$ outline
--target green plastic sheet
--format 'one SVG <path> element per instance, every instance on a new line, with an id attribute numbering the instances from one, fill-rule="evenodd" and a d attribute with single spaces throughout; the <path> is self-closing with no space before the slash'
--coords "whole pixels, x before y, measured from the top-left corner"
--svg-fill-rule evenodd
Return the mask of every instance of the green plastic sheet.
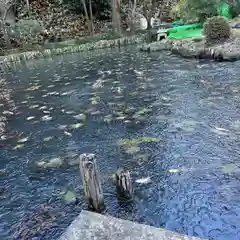
<path id="1" fill-rule="evenodd" d="M 170 29 L 169 28 L 168 34 L 168 38 L 182 39 L 186 38 L 197 37 L 201 36 L 202 26 L 202 24 L 187 24 L 189 25 L 178 26 L 174 27 Z"/>
<path id="2" fill-rule="evenodd" d="M 177 25 L 170 29 L 169 28 L 168 34 L 168 38 L 181 39 L 189 38 L 198 37 L 202 36 L 202 24 L 190 24 L 179 26 L 182 22 L 183 21 L 175 21 L 171 23 L 174 25 Z M 224 17 L 228 19 L 232 19 L 231 13 L 230 12 L 230 8 L 229 4 L 225 3 L 222 3 L 217 6 L 217 10 L 219 15 Z"/>

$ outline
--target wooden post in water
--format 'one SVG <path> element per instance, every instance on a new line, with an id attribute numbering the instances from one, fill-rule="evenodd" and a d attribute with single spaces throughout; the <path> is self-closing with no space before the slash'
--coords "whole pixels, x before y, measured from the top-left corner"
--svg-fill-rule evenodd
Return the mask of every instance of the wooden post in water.
<path id="1" fill-rule="evenodd" d="M 119 169 L 114 175 L 114 179 L 113 180 L 116 187 L 117 197 L 120 199 L 132 199 L 133 197 L 133 190 L 132 183 L 129 171 L 123 169 Z"/>
<path id="2" fill-rule="evenodd" d="M 88 205 L 88 207 L 98 212 L 100 212 L 105 209 L 103 193 L 100 180 L 100 174 L 98 170 L 96 162 L 96 158 L 94 154 L 81 154 L 80 157 L 80 171 L 84 188 L 85 195 Z"/>

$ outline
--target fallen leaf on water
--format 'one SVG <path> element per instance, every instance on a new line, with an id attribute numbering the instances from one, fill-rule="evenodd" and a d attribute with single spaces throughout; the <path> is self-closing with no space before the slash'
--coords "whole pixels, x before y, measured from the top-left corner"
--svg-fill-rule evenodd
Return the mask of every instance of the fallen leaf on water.
<path id="1" fill-rule="evenodd" d="M 67 128 L 67 125 L 60 125 L 57 127 L 61 130 L 63 130 Z"/>
<path id="2" fill-rule="evenodd" d="M 20 149 L 25 146 L 23 145 L 25 144 L 18 144 L 20 145 L 16 145 L 13 149 L 14 150 Z"/>
<path id="3" fill-rule="evenodd" d="M 75 192 L 71 191 L 66 191 L 68 192 L 62 192 L 59 194 L 62 199 L 69 203 L 71 202 L 75 202 L 76 200 L 76 196 Z"/>
<path id="4" fill-rule="evenodd" d="M 29 116 L 29 118 L 28 116 L 26 120 L 31 121 L 29 120 L 35 119 L 35 116 Z"/>
<path id="5" fill-rule="evenodd" d="M 50 111 L 44 110 L 43 113 L 48 114 L 50 114 Z"/>
<path id="6" fill-rule="evenodd" d="M 72 135 L 70 132 L 64 131 L 64 134 L 69 136 L 73 136 Z"/>
<path id="7" fill-rule="evenodd" d="M 41 118 L 43 121 L 48 121 L 52 120 L 52 117 L 48 115 L 46 115 Z"/>
<path id="8" fill-rule="evenodd" d="M 133 146 L 125 149 L 126 153 L 132 155 L 130 154 L 135 154 L 140 151 L 140 148 L 136 146 Z"/>
<path id="9" fill-rule="evenodd" d="M 46 163 L 46 167 L 53 168 L 57 168 L 61 167 L 64 163 L 62 159 L 60 157 L 56 157 L 51 159 Z"/>
<path id="10" fill-rule="evenodd" d="M 136 182 L 137 183 L 142 184 L 146 184 L 151 182 L 151 178 L 150 177 L 146 177 L 146 178 L 137 179 Z"/>
<path id="11" fill-rule="evenodd" d="M 77 124 L 72 124 L 71 127 L 73 129 L 77 129 L 82 127 L 83 126 L 85 125 L 82 123 L 75 123 Z"/>
<path id="12" fill-rule="evenodd" d="M 82 113 L 79 114 L 74 116 L 74 118 L 80 120 L 84 120 L 82 121 L 86 120 L 86 115 Z"/>
<path id="13" fill-rule="evenodd" d="M 223 173 L 229 174 L 237 170 L 238 168 L 235 164 L 231 163 L 227 164 L 226 164 L 222 166 L 222 169 Z"/>
<path id="14" fill-rule="evenodd" d="M 47 164 L 45 161 L 40 161 L 36 163 L 37 166 L 43 168 L 45 168 Z"/>
<path id="15" fill-rule="evenodd" d="M 28 108 L 32 109 L 37 108 L 40 106 L 36 104 L 37 105 L 32 105 Z"/>
<path id="16" fill-rule="evenodd" d="M 38 86 L 33 86 L 26 89 L 25 91 L 33 91 L 37 90 L 42 86 L 40 85 L 36 85 Z"/>
<path id="17" fill-rule="evenodd" d="M 177 173 L 181 171 L 178 169 L 169 169 L 168 172 L 171 173 Z"/>
<path id="18" fill-rule="evenodd" d="M 23 143 L 28 141 L 28 137 L 21 139 L 16 142 L 20 143 Z"/>
<path id="19" fill-rule="evenodd" d="M 74 111 L 66 111 L 66 114 L 70 114 L 69 115 L 74 113 Z"/>
<path id="20" fill-rule="evenodd" d="M 232 127 L 237 130 L 240 130 L 240 120 L 237 120 L 232 123 Z"/>
<path id="21" fill-rule="evenodd" d="M 14 113 L 9 111 L 3 111 L 2 113 L 5 115 L 14 115 Z"/>
<path id="22" fill-rule="evenodd" d="M 42 140 L 45 142 L 47 142 L 51 140 L 52 139 L 54 138 L 51 136 L 49 137 L 47 137 Z"/>

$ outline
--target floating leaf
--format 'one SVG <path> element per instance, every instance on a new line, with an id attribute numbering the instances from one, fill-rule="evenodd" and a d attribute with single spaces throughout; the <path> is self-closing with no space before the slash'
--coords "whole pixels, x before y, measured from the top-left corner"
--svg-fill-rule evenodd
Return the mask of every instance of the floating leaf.
<path id="1" fill-rule="evenodd" d="M 42 86 L 40 85 L 36 85 L 38 86 L 33 86 L 26 89 L 26 91 L 33 91 L 37 90 Z"/>
<path id="2" fill-rule="evenodd" d="M 134 91 L 136 92 L 131 92 L 129 95 L 133 97 L 136 96 L 137 96 L 138 92 Z"/>
<path id="3" fill-rule="evenodd" d="M 20 143 L 24 143 L 28 141 L 28 137 L 21 139 L 16 142 Z"/>
<path id="4" fill-rule="evenodd" d="M 50 114 L 50 111 L 44 110 L 43 113 L 48 114 Z"/>
<path id="5" fill-rule="evenodd" d="M 52 120 L 52 117 L 48 115 L 46 115 L 41 118 L 43 121 L 48 121 Z"/>
<path id="6" fill-rule="evenodd" d="M 147 184 L 152 182 L 152 181 L 150 177 L 146 177 L 146 178 L 137 179 L 136 182 L 136 183 L 143 184 Z"/>
<path id="7" fill-rule="evenodd" d="M 47 137 L 43 139 L 44 142 L 48 142 L 52 139 L 54 138 L 51 136 L 49 137 Z"/>
<path id="8" fill-rule="evenodd" d="M 30 116 L 25 119 L 29 121 L 36 118 L 35 117 L 35 116 Z"/>
<path id="9" fill-rule="evenodd" d="M 125 139 L 120 140 L 119 145 L 122 146 L 135 146 L 142 143 L 156 143 L 160 141 L 161 140 L 157 138 L 147 137 L 141 137 L 141 138 Z"/>
<path id="10" fill-rule="evenodd" d="M 68 136 L 72 136 L 72 134 L 70 132 L 64 131 L 64 134 Z"/>
<path id="11" fill-rule="evenodd" d="M 95 97 L 90 98 L 92 105 L 95 105 L 99 103 L 100 101 L 100 97 L 99 96 L 95 96 Z"/>
<path id="12" fill-rule="evenodd" d="M 28 108 L 32 109 L 37 108 L 40 106 L 36 104 L 37 105 L 32 105 Z"/>
<path id="13" fill-rule="evenodd" d="M 48 163 L 47 162 L 46 167 L 53 168 L 57 168 L 63 165 L 64 162 L 63 161 L 60 157 L 58 157 L 50 159 Z"/>
<path id="14" fill-rule="evenodd" d="M 66 191 L 68 192 L 60 193 L 60 197 L 61 195 L 63 199 L 64 200 L 68 203 L 75 202 L 76 200 L 76 196 L 75 192 L 71 191 Z"/>
<path id="15" fill-rule="evenodd" d="M 63 130 L 67 128 L 67 125 L 60 125 L 57 127 L 61 130 Z"/>
<path id="16" fill-rule="evenodd" d="M 113 119 L 112 115 L 106 115 L 103 119 L 104 122 L 110 123 Z"/>
<path id="17" fill-rule="evenodd" d="M 64 96 L 69 95 L 73 93 L 73 91 L 68 91 L 70 92 L 65 92 L 60 95 Z"/>
<path id="18" fill-rule="evenodd" d="M 84 121 L 85 119 L 86 121 L 86 115 L 82 113 L 79 114 L 74 116 L 75 119 Z"/>
<path id="19" fill-rule="evenodd" d="M 36 163 L 37 166 L 43 168 L 45 168 L 47 164 L 48 163 L 44 161 L 40 161 Z"/>
<path id="20" fill-rule="evenodd" d="M 82 127 L 85 125 L 82 123 L 75 123 L 77 124 L 72 124 L 71 127 L 73 129 L 77 129 Z"/>
<path id="21" fill-rule="evenodd" d="M 23 145 L 25 144 L 20 144 L 16 145 L 13 149 L 14 150 L 20 149 L 25 146 Z"/>
<path id="22" fill-rule="evenodd" d="M 140 148 L 136 146 L 132 146 L 128 148 L 125 148 L 125 152 L 129 154 L 135 154 L 140 151 Z"/>
<path id="23" fill-rule="evenodd" d="M 236 130 L 240 130 L 240 120 L 237 120 L 232 123 L 232 127 Z"/>
<path id="24" fill-rule="evenodd" d="M 168 172 L 171 173 L 177 173 L 181 171 L 178 169 L 169 169 Z"/>
<path id="25" fill-rule="evenodd" d="M 74 111 L 65 111 L 67 112 L 65 113 L 69 115 L 74 113 Z"/>
<path id="26" fill-rule="evenodd" d="M 222 166 L 222 171 L 227 174 L 229 174 L 235 171 L 235 169 L 236 171 L 238 167 L 234 164 L 232 163 L 228 163 L 230 164 L 226 164 Z"/>
<path id="27" fill-rule="evenodd" d="M 216 134 L 219 135 L 223 135 L 224 136 L 228 135 L 228 130 L 223 128 L 215 127 L 216 128 L 211 128 L 211 131 Z"/>

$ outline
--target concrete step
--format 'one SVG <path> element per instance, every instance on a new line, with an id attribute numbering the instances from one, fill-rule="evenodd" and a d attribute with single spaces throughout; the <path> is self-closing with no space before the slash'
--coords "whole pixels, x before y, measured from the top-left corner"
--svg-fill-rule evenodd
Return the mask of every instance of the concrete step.
<path id="1" fill-rule="evenodd" d="M 67 229 L 65 233 L 58 240 L 200 240 L 199 238 L 181 235 L 164 229 L 156 228 L 149 226 L 125 220 L 115 218 L 87 211 L 82 211 L 80 214 L 72 223 Z"/>

